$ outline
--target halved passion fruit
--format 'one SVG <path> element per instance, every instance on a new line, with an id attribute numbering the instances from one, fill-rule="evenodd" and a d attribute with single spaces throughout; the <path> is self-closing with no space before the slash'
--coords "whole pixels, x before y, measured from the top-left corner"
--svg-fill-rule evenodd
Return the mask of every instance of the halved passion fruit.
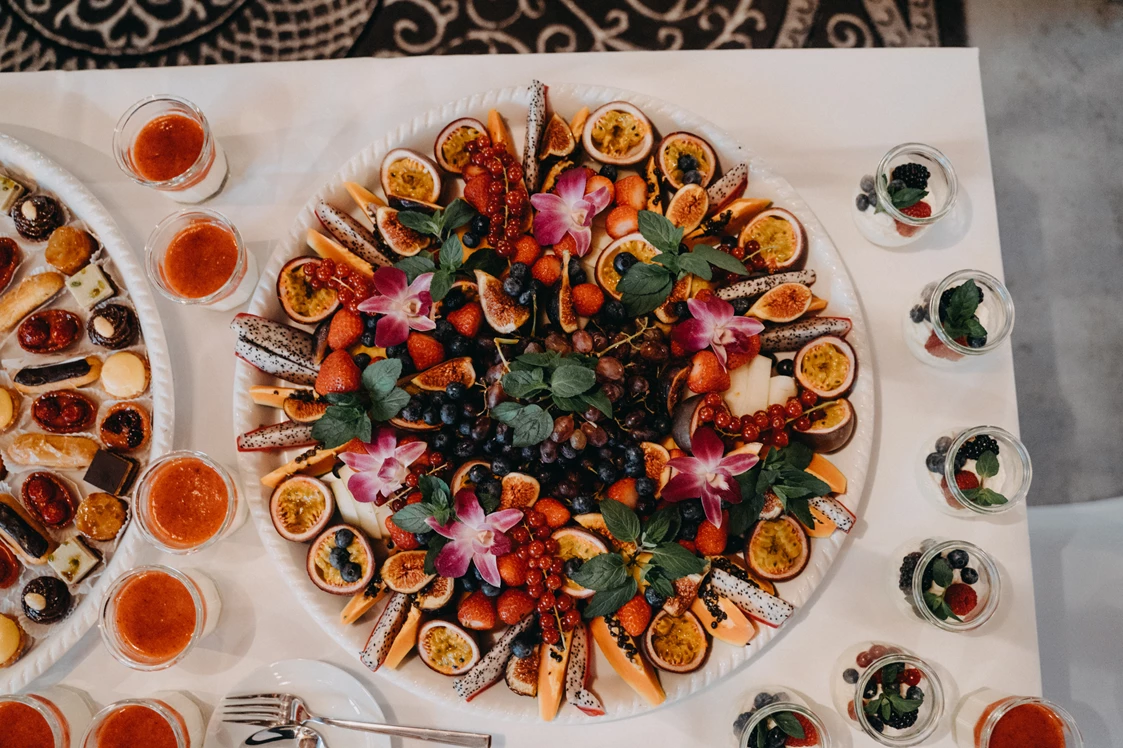
<path id="1" fill-rule="evenodd" d="M 578 528 L 570 527 L 563 527 L 555 531 L 551 536 L 558 544 L 558 551 L 554 554 L 554 558 L 560 558 L 564 562 L 576 558 L 584 562 L 594 557 L 608 552 L 608 546 L 602 539 L 592 532 Z M 584 588 L 567 578 L 563 588 L 569 595 L 579 598 L 586 598 L 595 594 L 594 590 Z"/>
<path id="2" fill-rule="evenodd" d="M 414 256 L 430 246 L 431 238 L 420 233 L 402 224 L 398 217 L 398 210 L 390 207 L 379 207 L 376 211 L 375 221 L 378 235 L 387 249 L 392 252 L 403 257 Z"/>
<path id="3" fill-rule="evenodd" d="M 794 372 L 796 378 L 802 386 L 824 399 L 832 399 L 845 393 L 853 383 L 856 367 L 856 358 L 852 348 L 845 340 L 834 336 L 826 336 L 817 339 L 803 346 L 797 354 L 794 363 Z"/>
<path id="4" fill-rule="evenodd" d="M 433 203 L 438 203 L 441 191 L 441 178 L 436 164 L 421 153 L 411 149 L 399 148 L 390 151 L 383 160 L 380 171 L 380 179 L 383 190 L 387 197 L 393 196 Z"/>
<path id="5" fill-rule="evenodd" d="M 802 524 L 792 517 L 785 515 L 773 520 L 762 520 L 758 522 L 746 545 L 745 556 L 750 569 L 754 574 L 764 579 L 776 582 L 789 580 L 799 575 L 805 569 L 810 557 L 810 541 Z"/>
<path id="6" fill-rule="evenodd" d="M 654 135 L 650 121 L 638 108 L 628 102 L 616 101 L 601 106 L 590 114 L 585 124 L 582 141 L 587 154 L 599 162 L 621 166 L 635 164 L 648 157 L 654 143 Z"/>
<path id="7" fill-rule="evenodd" d="M 296 475 L 282 482 L 272 493 L 269 504 L 270 514 L 275 528 L 280 536 L 293 542 L 306 542 L 316 537 L 329 524 L 334 508 L 334 500 L 331 490 L 321 481 L 310 476 Z"/>
<path id="8" fill-rule="evenodd" d="M 374 578 L 375 564 L 370 545 L 360 530 L 347 524 L 338 524 L 327 529 L 311 544 L 307 558 L 307 572 L 314 584 L 323 591 L 338 595 L 352 595 L 363 589 Z"/>
<path id="9" fill-rule="evenodd" d="M 479 647 L 473 637 L 466 631 L 454 623 L 439 619 L 434 619 L 422 625 L 418 635 L 418 653 L 423 663 L 436 672 L 450 676 L 462 675 L 472 668 L 480 659 Z"/>
<path id="10" fill-rule="evenodd" d="M 687 184 L 680 188 L 672 197 L 667 206 L 665 216 L 675 226 L 683 228 L 684 234 L 690 234 L 700 225 L 708 212 L 709 204 L 706 191 L 698 184 Z"/>
<path id="11" fill-rule="evenodd" d="M 750 221 L 741 232 L 739 239 L 740 246 L 745 247 L 749 241 L 756 241 L 760 247 L 760 255 L 765 260 L 772 271 L 801 269 L 806 264 L 806 231 L 796 216 L 789 211 L 781 208 L 774 208 L 760 212 Z"/>
<path id="12" fill-rule="evenodd" d="M 811 426 L 807 431 L 794 433 L 816 452 L 829 453 L 839 450 L 846 444 L 853 433 L 856 421 L 856 417 L 853 407 L 846 398 L 841 398 L 823 403 L 822 411 L 825 415 L 818 420 L 812 421 Z"/>
<path id="13" fill-rule="evenodd" d="M 645 649 L 653 664 L 659 669 L 676 673 L 687 673 L 698 669 L 704 662 L 708 649 L 708 644 L 705 631 L 695 615 L 688 610 L 677 616 L 673 616 L 664 611 L 659 611 L 649 624 L 644 638 Z"/>
<path id="14" fill-rule="evenodd" d="M 436 578 L 436 574 L 430 574 L 425 571 L 425 563 L 426 551 L 420 550 L 400 552 L 387 558 L 380 570 L 380 574 L 387 587 L 396 592 L 407 594 L 413 594 L 419 592 Z"/>
<path id="15" fill-rule="evenodd" d="M 689 132 L 675 132 L 664 137 L 659 144 L 656 153 L 658 166 L 665 179 L 672 189 L 677 190 L 687 184 L 696 184 L 704 188 L 710 184 L 717 170 L 717 158 L 711 145 L 702 138 Z"/>
<path id="16" fill-rule="evenodd" d="M 810 288 L 800 283 L 784 283 L 767 292 L 756 301 L 746 314 L 764 321 L 783 323 L 794 321 L 807 312 L 811 306 L 813 295 Z"/>
<path id="17" fill-rule="evenodd" d="M 621 295 L 617 288 L 622 276 L 615 270 L 614 262 L 617 255 L 624 252 L 631 253 L 639 262 L 649 262 L 658 254 L 658 250 L 644 239 L 641 233 L 636 232 L 625 236 L 612 242 L 598 255 L 594 270 L 594 277 L 603 290 L 613 298 L 619 300 Z"/>
<path id="18" fill-rule="evenodd" d="M 318 289 L 313 288 L 304 269 L 307 264 L 319 262 L 315 257 L 299 257 L 287 262 L 280 271 L 277 282 L 277 294 L 286 315 L 296 322 L 306 324 L 314 324 L 329 317 L 339 306 L 338 294 L 336 290 L 325 287 Z"/>
<path id="19" fill-rule="evenodd" d="M 483 123 L 473 118 L 461 118 L 449 123 L 438 135 L 434 145 L 434 153 L 437 163 L 446 171 L 456 174 L 462 174 L 465 166 L 469 163 L 469 155 L 466 148 L 467 143 L 474 140 L 487 131 Z"/>

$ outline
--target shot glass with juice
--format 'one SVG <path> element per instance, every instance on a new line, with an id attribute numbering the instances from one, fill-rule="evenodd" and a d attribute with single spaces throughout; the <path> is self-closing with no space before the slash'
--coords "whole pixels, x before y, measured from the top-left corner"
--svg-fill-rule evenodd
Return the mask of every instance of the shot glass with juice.
<path id="1" fill-rule="evenodd" d="M 204 727 L 201 711 L 187 696 L 177 692 L 157 692 L 152 698 L 123 700 L 109 705 L 95 715 L 82 743 L 82 748 L 197 748 L 202 748 Z"/>
<path id="2" fill-rule="evenodd" d="M 258 268 L 254 256 L 248 252 L 236 227 L 224 216 L 214 211 L 202 209 L 188 209 L 169 216 L 155 227 L 146 245 L 146 267 L 149 278 L 164 296 L 179 303 L 206 306 L 217 311 L 228 311 L 245 303 L 252 294 L 257 282 Z"/>
<path id="3" fill-rule="evenodd" d="M 228 471 L 204 454 L 192 451 L 180 451 L 167 454 L 151 463 L 138 482 L 134 507 L 141 532 L 157 548 L 172 554 L 190 554 L 207 548 L 235 530 L 241 518 L 241 507 L 237 487 Z"/>

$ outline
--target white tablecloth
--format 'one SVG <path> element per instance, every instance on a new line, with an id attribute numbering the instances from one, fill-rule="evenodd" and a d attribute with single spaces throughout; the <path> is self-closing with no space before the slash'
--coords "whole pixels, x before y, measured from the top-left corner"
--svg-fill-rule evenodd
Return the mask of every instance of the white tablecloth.
<path id="1" fill-rule="evenodd" d="M 491 722 L 418 699 L 365 672 L 353 653 L 339 650 L 294 603 L 263 551 L 251 523 L 216 548 L 188 560 L 216 578 L 225 603 L 220 629 L 178 667 L 156 674 L 133 673 L 109 657 L 95 631 L 32 687 L 59 681 L 87 690 L 99 704 L 164 688 L 190 689 L 210 710 L 231 683 L 261 664 L 297 656 L 334 662 L 367 679 L 388 716 L 403 723 L 485 730 L 498 734 L 497 745 L 728 745 L 731 738 L 725 717 L 753 684 L 780 683 L 805 693 L 830 716 L 828 673 L 841 649 L 863 638 L 896 642 L 941 665 L 953 676 L 952 695 L 987 685 L 1017 693 L 1039 694 L 1040 681 L 1029 548 L 1024 508 L 999 523 L 949 518 L 918 496 L 913 464 L 924 440 L 946 427 L 991 423 L 1016 431 L 1018 423 L 1010 346 L 960 372 L 946 372 L 919 364 L 904 348 L 900 320 L 921 285 L 967 266 L 1002 275 L 998 230 L 977 55 L 973 50 L 867 50 L 863 51 L 748 51 L 357 60 L 273 65 L 0 75 L 0 129 L 31 144 L 68 167 L 101 198 L 139 254 L 154 223 L 177 208 L 166 198 L 128 182 L 109 153 L 113 127 L 120 113 L 142 96 L 164 92 L 182 95 L 201 105 L 230 157 L 230 184 L 212 206 L 231 217 L 262 264 L 308 195 L 354 153 L 381 134 L 431 107 L 488 88 L 526 83 L 533 76 L 548 82 L 595 83 L 639 91 L 675 102 L 726 128 L 789 179 L 825 224 L 856 279 L 872 332 L 878 383 L 877 453 L 856 531 L 810 609 L 763 655 L 717 687 L 647 716 L 623 722 L 568 727 Z M 895 548 L 905 537 L 957 537 L 979 543 L 996 557 L 1003 571 L 1003 608 L 980 633 L 960 635 L 942 632 L 899 613 L 886 590 Z M 931 143 L 948 154 L 960 177 L 959 226 L 939 226 L 913 248 L 893 253 L 862 240 L 849 215 L 859 176 L 871 171 L 888 147 L 907 140 Z M 199 449 L 235 465 L 231 428 L 232 339 L 226 315 L 160 302 L 176 375 L 177 447 Z M 841 745 L 874 745 L 834 719 Z M 935 745 L 953 745 L 946 729 Z"/>

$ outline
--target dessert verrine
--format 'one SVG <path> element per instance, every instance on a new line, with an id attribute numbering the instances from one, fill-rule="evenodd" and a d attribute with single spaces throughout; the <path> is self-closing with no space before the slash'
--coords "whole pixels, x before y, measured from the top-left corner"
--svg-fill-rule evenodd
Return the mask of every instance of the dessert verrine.
<path id="1" fill-rule="evenodd" d="M 1062 707 L 1041 698 L 1010 696 L 989 688 L 983 688 L 969 694 L 962 700 L 954 721 L 955 740 L 959 748 L 1082 748 L 1083 742 L 1078 726 L 1072 716 Z"/>
<path id="2" fill-rule="evenodd" d="M 207 547 L 224 537 L 232 528 L 239 509 L 238 491 L 229 473 L 220 465 L 201 453 L 186 450 L 168 454 L 154 461 L 140 479 L 136 493 L 135 507 L 140 528 L 147 539 L 165 552 L 180 554 L 192 553 Z"/>
<path id="3" fill-rule="evenodd" d="M 997 566 L 989 554 L 971 543 L 954 540 L 941 541 L 930 539 L 905 543 L 898 551 L 890 575 L 894 589 L 893 596 L 902 610 L 939 628 L 950 631 L 966 631 L 980 627 L 992 617 L 1000 602 L 1001 584 Z"/>
<path id="4" fill-rule="evenodd" d="M 805 699 L 788 688 L 767 686 L 751 690 L 734 717 L 732 730 L 737 748 L 756 748 L 760 746 L 824 748 L 829 748 L 832 744 L 825 726 L 819 717 L 813 712 Z"/>
<path id="5" fill-rule="evenodd" d="M 54 686 L 33 694 L 0 696 L 0 748 L 71 748 L 84 733 L 90 721 L 90 710 L 81 694 L 63 686 Z"/>
<path id="6" fill-rule="evenodd" d="M 947 511 L 958 516 L 998 514 L 1015 507 L 1025 499 L 1032 481 L 1032 464 L 1026 447 L 1012 434 L 995 426 L 978 426 L 970 429 L 949 431 L 928 442 L 917 460 L 917 473 L 922 492 Z"/>
<path id="7" fill-rule="evenodd" d="M 205 576 L 194 570 L 188 574 L 162 565 L 136 568 L 118 578 L 108 592 L 101 614 L 100 627 L 103 640 L 110 651 L 118 660 L 137 670 L 158 670 L 170 667 L 182 659 L 198 641 L 216 628 L 221 609 L 221 602 L 214 584 Z"/>
<path id="8" fill-rule="evenodd" d="M 859 192 L 853 203 L 853 214 L 856 225 L 865 237 L 874 244 L 887 247 L 898 247 L 913 243 L 931 226 L 949 213 L 955 205 L 958 187 L 955 171 L 946 156 L 936 149 L 919 143 L 907 143 L 891 149 L 879 163 L 875 174 L 863 176 L 859 182 Z"/>
<path id="9" fill-rule="evenodd" d="M 119 167 L 137 183 L 165 192 L 177 202 L 198 203 L 211 197 L 222 189 L 228 174 L 227 159 L 222 147 L 214 137 L 203 113 L 193 104 L 183 99 L 170 96 L 154 96 L 142 100 L 129 109 L 120 119 L 114 133 L 114 151 Z"/>
<path id="10" fill-rule="evenodd" d="M 202 748 L 204 726 L 200 709 L 186 696 L 178 692 L 165 691 L 156 693 L 151 699 L 129 699 L 110 704 L 95 715 L 84 739 L 83 748 L 184 748 Z"/>
<path id="11" fill-rule="evenodd" d="M 989 274 L 975 270 L 960 270 L 938 282 L 926 285 L 904 318 L 903 325 L 905 341 L 910 351 L 922 362 L 941 368 L 951 368 L 962 362 L 992 351 L 1004 342 L 1012 332 L 1014 321 L 1014 308 L 1011 296 L 1001 281 Z"/>
<path id="12" fill-rule="evenodd" d="M 226 311 L 241 305 L 251 296 L 258 277 L 256 258 L 248 252 L 236 227 L 224 216 L 214 211 L 194 208 L 173 214 L 159 223 L 150 235 L 146 247 L 146 267 L 149 278 L 164 296 L 180 303 L 203 305 L 219 311 Z"/>

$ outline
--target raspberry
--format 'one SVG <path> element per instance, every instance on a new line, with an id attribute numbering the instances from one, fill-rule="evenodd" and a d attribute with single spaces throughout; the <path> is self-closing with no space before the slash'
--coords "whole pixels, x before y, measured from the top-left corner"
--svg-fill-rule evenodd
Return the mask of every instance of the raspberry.
<path id="1" fill-rule="evenodd" d="M 900 212 L 905 215 L 915 218 L 929 218 L 932 214 L 932 209 L 930 204 L 922 200 L 909 207 L 901 208 Z"/>
<path id="2" fill-rule="evenodd" d="M 977 594 L 971 586 L 959 583 L 954 583 L 944 592 L 944 601 L 952 611 L 956 615 L 961 617 L 970 613 L 978 605 L 978 599 Z"/>
<path id="3" fill-rule="evenodd" d="M 955 476 L 956 483 L 961 492 L 978 488 L 980 484 L 977 475 L 968 471 L 958 471 Z"/>
<path id="4" fill-rule="evenodd" d="M 791 712 L 791 716 L 795 718 L 802 728 L 804 734 L 804 738 L 796 738 L 789 735 L 785 743 L 788 748 L 800 748 L 819 745 L 819 737 L 817 731 L 812 723 L 805 717 L 799 713 Z"/>

